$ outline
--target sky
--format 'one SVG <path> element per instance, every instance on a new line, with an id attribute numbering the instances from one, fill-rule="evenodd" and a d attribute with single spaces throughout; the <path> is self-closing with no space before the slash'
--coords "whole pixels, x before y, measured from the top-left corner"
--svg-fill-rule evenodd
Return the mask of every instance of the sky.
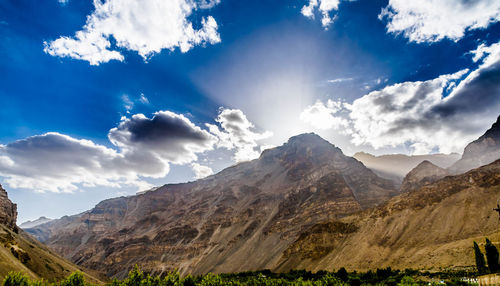
<path id="1" fill-rule="evenodd" d="M 237 163 L 257 158 L 262 150 L 283 144 L 290 136 L 314 131 L 350 155 L 362 150 L 376 155 L 392 153 L 417 154 L 462 152 L 464 147 L 490 127 L 500 113 L 500 2 L 493 0 L 385 0 L 257 0 L 253 1 L 231 0 L 0 0 L 0 182 L 18 206 L 19 222 L 44 216 L 55 218 L 88 210 L 103 199 L 129 195 L 168 183 L 186 182 L 205 177 Z"/>

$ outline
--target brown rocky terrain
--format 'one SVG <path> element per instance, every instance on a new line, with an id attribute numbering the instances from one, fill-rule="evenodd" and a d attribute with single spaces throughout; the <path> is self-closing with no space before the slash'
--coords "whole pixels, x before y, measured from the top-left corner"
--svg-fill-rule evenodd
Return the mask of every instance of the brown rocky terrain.
<path id="1" fill-rule="evenodd" d="M 105 272 L 109 276 L 124 276 L 133 264 L 138 264 L 147 271 L 158 274 L 177 268 L 183 273 L 227 272 L 278 267 L 283 255 L 294 257 L 294 250 L 289 248 L 311 226 L 325 222 L 337 220 L 347 215 L 379 205 L 398 194 L 390 181 L 380 178 L 358 161 L 343 154 L 341 150 L 314 134 L 304 134 L 292 138 L 282 146 L 264 151 L 259 159 L 230 167 L 215 175 L 190 183 L 167 185 L 139 195 L 105 200 L 89 211 L 75 216 L 64 217 L 28 230 L 52 248 L 77 264 Z M 355 228 L 335 224 L 333 234 L 342 237 L 346 231 L 354 232 Z M 311 249 L 310 256 L 316 257 L 315 250 Z M 324 248 L 325 254 L 332 249 Z"/>
<path id="2" fill-rule="evenodd" d="M 465 148 L 461 159 L 451 166 L 449 169 L 450 173 L 458 174 L 474 168 L 488 164 L 500 158 L 500 115 L 496 121 L 488 131 L 476 140 L 468 144 Z"/>
<path id="3" fill-rule="evenodd" d="M 484 242 L 484 238 L 488 237 L 497 245 L 500 240 L 500 234 L 498 225 L 499 217 L 493 209 L 500 194 L 500 160 L 458 176 L 449 176 L 414 191 L 402 194 L 392 199 L 382 206 L 340 219 L 317 224 L 303 231 L 284 253 L 293 255 L 283 255 L 274 269 L 285 270 L 292 268 L 303 268 L 311 270 L 334 269 L 344 266 L 349 269 L 366 270 L 389 266 L 395 268 L 403 269 L 407 267 L 434 270 L 454 268 L 461 269 L 474 266 L 474 257 L 471 246 L 473 241 Z"/>
<path id="4" fill-rule="evenodd" d="M 439 167 L 426 160 L 425 160 L 407 174 L 403 180 L 400 190 L 402 192 L 409 192 L 418 189 L 423 186 L 434 182 L 450 174 L 446 169 L 444 169 Z"/>
<path id="5" fill-rule="evenodd" d="M 471 267 L 474 263 L 471 247 L 473 239 L 481 243 L 487 235 L 495 243 L 499 243 L 498 215 L 492 210 L 500 194 L 500 160 L 460 175 L 442 177 L 446 171 L 426 161 L 410 173 L 407 181 L 421 186 L 398 194 L 388 181 L 380 178 L 358 161 L 342 154 L 339 149 L 312 133 L 291 138 L 285 145 L 265 151 L 258 160 L 236 165 L 208 178 L 189 183 L 164 186 L 142 194 L 103 201 L 90 211 L 81 214 L 52 221 L 28 230 L 55 250 L 80 265 L 105 272 L 109 276 L 123 277 L 133 264 L 138 264 L 146 270 L 158 274 L 177 268 L 183 273 L 231 272 L 269 268 L 275 271 L 286 271 L 292 269 L 331 270 L 341 268 L 364 270 L 390 266 L 402 269 L 409 267 L 432 270 Z"/>
<path id="6" fill-rule="evenodd" d="M 83 270 L 75 265 L 51 251 L 44 245 L 32 237 L 16 226 L 16 219 L 17 215 L 16 206 L 8 198 L 7 193 L 0 185 L 0 282 L 11 271 L 22 272 L 33 279 L 44 279 L 50 281 L 57 281 L 64 278 L 73 272 Z M 85 277 L 89 282 L 96 283 L 101 282 L 94 276 L 84 273 Z"/>
<path id="7" fill-rule="evenodd" d="M 448 154 L 411 155 L 413 156 L 398 154 L 392 154 L 377 156 L 362 152 L 357 152 L 353 157 L 362 162 L 366 166 L 372 170 L 378 175 L 383 178 L 391 179 L 397 186 L 401 185 L 405 175 L 418 165 L 424 161 L 428 161 L 437 166 L 443 168 L 448 168 L 458 160 L 460 159 L 460 155 L 456 153 Z"/>

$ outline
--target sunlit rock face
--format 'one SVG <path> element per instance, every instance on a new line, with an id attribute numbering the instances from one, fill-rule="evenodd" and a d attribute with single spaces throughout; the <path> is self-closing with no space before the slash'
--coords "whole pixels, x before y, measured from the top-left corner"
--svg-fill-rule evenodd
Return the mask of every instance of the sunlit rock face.
<path id="1" fill-rule="evenodd" d="M 144 270 L 157 274 L 178 268 L 183 273 L 230 272 L 265 268 L 276 269 L 281 258 L 291 253 L 288 249 L 309 226 L 343 217 L 383 203 L 398 193 L 391 182 L 376 175 L 357 160 L 344 155 L 341 150 L 314 134 L 303 134 L 291 138 L 282 146 L 264 151 L 259 159 L 235 165 L 207 178 L 189 183 L 167 185 L 139 195 L 105 200 L 89 211 L 72 217 L 64 217 L 28 230 L 61 254 L 80 265 L 105 272 L 109 276 L 123 277 L 133 264 L 139 264 Z"/>
<path id="2" fill-rule="evenodd" d="M 1 185 L 0 186 L 0 224 L 4 225 L 12 229 L 16 228 L 17 212 L 17 205 L 11 202 L 8 197 L 7 192 L 3 189 Z"/>
<path id="3" fill-rule="evenodd" d="M 454 164 L 449 168 L 450 172 L 457 174 L 488 164 L 500 158 L 500 115 L 489 130 L 483 135 L 476 140 L 468 144 L 465 149 L 461 159 Z"/>
<path id="4" fill-rule="evenodd" d="M 441 168 L 435 165 L 428 161 L 423 161 L 406 175 L 401 186 L 401 192 L 408 192 L 416 190 L 423 186 L 427 185 L 436 181 L 450 174 L 446 169 Z"/>

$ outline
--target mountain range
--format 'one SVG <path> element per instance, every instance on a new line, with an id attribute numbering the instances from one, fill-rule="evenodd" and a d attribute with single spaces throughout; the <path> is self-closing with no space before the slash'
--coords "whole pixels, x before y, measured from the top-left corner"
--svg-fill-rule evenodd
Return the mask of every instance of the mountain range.
<path id="1" fill-rule="evenodd" d="M 133 196 L 116 198 L 102 201 L 89 211 L 44 223 L 26 230 L 55 251 L 78 265 L 101 272 L 108 276 L 124 277 L 134 263 L 154 274 L 161 274 L 177 268 L 181 273 L 233 272 L 268 268 L 275 271 L 283 271 L 301 268 L 313 270 L 346 268 L 363 270 L 383 267 L 436 269 L 471 267 L 474 263 L 470 248 L 473 240 L 479 240 L 486 236 L 493 238 L 498 235 L 497 223 L 498 217 L 492 210 L 500 193 L 500 161 L 493 161 L 499 146 L 494 138 L 498 122 L 481 137 L 467 146 L 461 159 L 448 169 L 423 160 L 403 177 L 400 191 L 392 181 L 380 177 L 357 159 L 344 155 L 341 150 L 315 134 L 303 134 L 291 138 L 284 145 L 264 151 L 258 159 L 238 164 L 206 178 L 194 182 L 167 185 Z M 458 167 L 484 163 L 489 164 L 457 175 Z"/>

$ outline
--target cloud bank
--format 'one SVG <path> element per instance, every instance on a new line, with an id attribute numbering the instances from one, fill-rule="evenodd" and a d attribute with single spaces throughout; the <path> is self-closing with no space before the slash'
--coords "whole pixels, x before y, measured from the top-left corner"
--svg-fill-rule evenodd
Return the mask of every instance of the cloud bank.
<path id="1" fill-rule="evenodd" d="M 167 175 L 171 164 L 190 165 L 198 179 L 212 174 L 211 168 L 197 163 L 199 154 L 221 147 L 235 151 L 235 157 L 239 160 L 257 155 L 249 152 L 260 150 L 261 146 L 256 142 L 264 135 L 248 130 L 254 126 L 246 117 L 241 110 L 221 108 L 215 124 L 210 124 L 211 129 L 217 128 L 217 133 L 212 133 L 199 127 L 183 115 L 167 111 L 158 111 L 150 119 L 142 114 L 136 114 L 128 118 L 124 116 L 117 127 L 110 129 L 108 136 L 111 147 L 100 145 L 88 140 L 77 139 L 63 134 L 52 132 L 15 141 L 5 145 L 0 145 L 0 174 L 11 188 L 24 188 L 42 192 L 72 192 L 82 187 L 104 186 L 109 187 L 134 186 L 141 190 L 152 187 L 144 178 L 161 178 Z"/>
<path id="2" fill-rule="evenodd" d="M 426 81 L 406 82 L 391 85 L 369 93 L 355 100 L 351 104 L 341 103 L 334 104 L 330 103 L 324 104 L 320 102 L 306 108 L 301 115 L 301 119 L 319 129 L 323 127 L 336 128 L 350 135 L 355 145 L 369 145 L 377 149 L 384 147 L 407 146 L 415 154 L 423 154 L 435 151 L 446 153 L 462 151 L 466 144 L 478 137 L 485 127 L 490 125 L 498 115 L 500 107 L 500 43 L 487 46 L 482 44 L 472 53 L 474 61 L 479 63 L 478 68 L 472 71 L 465 69 L 449 75 L 444 75 Z M 329 124 L 323 121 L 330 119 Z M 341 121 L 340 117 L 347 121 Z"/>
<path id="3" fill-rule="evenodd" d="M 53 41 L 44 42 L 44 51 L 52 56 L 65 57 L 87 61 L 92 65 L 97 65 L 114 60 L 123 61 L 124 57 L 120 50 L 135 51 L 146 60 L 155 54 L 167 49 L 172 51 L 177 48 L 183 53 L 188 51 L 196 45 L 213 44 L 220 42 L 220 37 L 217 31 L 218 25 L 212 16 L 201 18 L 201 27 L 197 29 L 193 28 L 191 17 L 194 11 L 213 8 L 220 0 L 203 0 L 198 2 L 190 0 L 145 0 L 141 1 L 133 0 L 94 0 L 95 11 L 88 16 L 86 23 L 81 30 L 76 32 L 73 37 L 61 37 Z M 112 46 L 111 40 L 117 42 Z"/>
<path id="4" fill-rule="evenodd" d="M 379 15 L 379 19 L 387 21 L 387 31 L 396 34 L 401 34 L 412 42 L 420 43 L 425 42 L 436 42 L 446 38 L 457 41 L 463 37 L 466 31 L 486 28 L 492 23 L 500 21 L 500 2 L 493 0 L 476 0 L 472 1 L 462 0 L 428 0 L 418 1 L 396 0 L 389 0 L 388 6 L 383 9 Z"/>

